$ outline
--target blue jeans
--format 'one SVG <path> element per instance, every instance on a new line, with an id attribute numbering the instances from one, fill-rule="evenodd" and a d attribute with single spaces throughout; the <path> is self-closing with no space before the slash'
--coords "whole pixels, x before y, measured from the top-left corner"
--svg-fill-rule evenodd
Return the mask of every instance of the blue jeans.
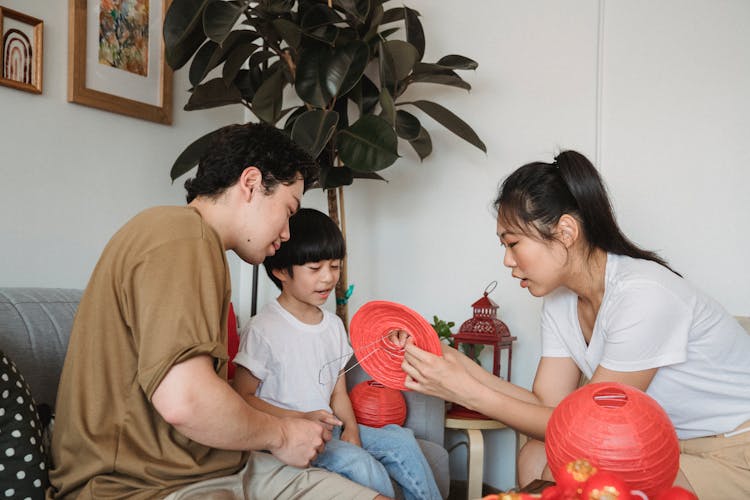
<path id="1" fill-rule="evenodd" d="M 439 500 L 441 497 L 430 467 L 410 429 L 391 424 L 380 428 L 374 428 L 362 425 L 358 426 L 362 447 L 340 440 L 341 428 L 334 428 L 334 438 L 327 443 L 324 452 L 319 455 L 312 465 L 337 473 L 355 482 L 375 490 L 388 497 L 394 497 L 395 493 L 390 479 L 395 480 L 402 489 L 406 500 Z"/>

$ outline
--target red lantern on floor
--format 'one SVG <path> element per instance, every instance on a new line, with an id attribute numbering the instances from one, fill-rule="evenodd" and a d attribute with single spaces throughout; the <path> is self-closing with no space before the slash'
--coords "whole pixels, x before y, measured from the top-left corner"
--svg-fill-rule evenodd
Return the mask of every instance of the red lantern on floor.
<path id="1" fill-rule="evenodd" d="M 507 325 L 497 317 L 498 305 L 487 296 L 497 287 L 497 282 L 493 281 L 486 288 L 481 298 L 472 304 L 473 316 L 461 325 L 458 333 L 452 336 L 456 350 L 462 344 L 466 344 L 470 357 L 474 354 L 475 345 L 487 345 L 494 347 L 492 373 L 497 376 L 509 381 L 511 376 L 512 346 L 517 337 L 511 335 Z M 477 418 L 489 418 L 477 412 L 465 408 L 460 405 L 454 404 L 449 414 L 454 417 Z M 501 355 L 503 350 L 507 350 L 507 368 L 505 374 L 501 376 Z"/>
<path id="2" fill-rule="evenodd" d="M 679 445 L 675 430 L 667 414 L 655 400 L 640 390 L 620 383 L 604 382 L 586 385 L 567 396 L 555 409 L 548 423 L 545 442 L 545 448 L 549 466 L 556 481 L 560 481 L 557 476 L 565 464 L 577 459 L 585 458 L 601 470 L 612 472 L 621 477 L 631 489 L 643 491 L 649 498 L 653 498 L 672 485 L 679 469 Z"/>
<path id="3" fill-rule="evenodd" d="M 406 419 L 407 412 L 405 400 L 403 394 L 398 390 L 389 388 L 373 380 L 369 380 L 360 383 L 353 387 L 349 394 L 355 416 L 358 423 L 372 427 L 379 428 L 389 424 L 403 425 Z"/>

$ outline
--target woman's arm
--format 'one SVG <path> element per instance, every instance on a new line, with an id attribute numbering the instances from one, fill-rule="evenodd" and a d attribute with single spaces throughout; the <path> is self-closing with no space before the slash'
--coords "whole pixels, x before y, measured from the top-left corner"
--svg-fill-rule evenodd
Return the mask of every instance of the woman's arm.
<path id="1" fill-rule="evenodd" d="M 543 358 L 538 365 L 533 391 L 529 391 L 494 376 L 455 350 L 445 346 L 441 358 L 407 343 L 402 367 L 407 374 L 406 387 L 427 394 L 457 403 L 482 413 L 532 437 L 543 439 L 547 423 L 554 407 L 559 401 L 576 388 L 581 373 L 570 358 Z"/>
<path id="2" fill-rule="evenodd" d="M 358 426 L 351 402 L 346 387 L 346 381 L 342 370 L 332 392 L 330 404 L 335 416 L 339 418 L 343 424 L 343 428 L 341 436 L 341 440 L 349 442 L 358 446 L 361 446 Z"/>

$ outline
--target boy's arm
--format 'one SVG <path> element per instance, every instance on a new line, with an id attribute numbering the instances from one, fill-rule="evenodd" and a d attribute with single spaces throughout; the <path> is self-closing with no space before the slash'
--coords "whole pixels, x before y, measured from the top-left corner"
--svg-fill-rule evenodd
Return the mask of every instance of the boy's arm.
<path id="1" fill-rule="evenodd" d="M 343 423 L 343 428 L 341 436 L 341 440 L 349 442 L 358 446 L 361 446 L 358 426 L 351 402 L 346 387 L 346 381 L 342 370 L 334 387 L 331 397 L 330 405 L 334 413 Z"/>
<path id="2" fill-rule="evenodd" d="M 254 395 L 261 381 L 253 375 L 251 371 L 241 365 L 237 365 L 234 378 L 232 382 L 232 386 L 237 393 L 251 406 L 256 409 L 278 417 L 290 417 L 303 418 L 306 416 L 301 412 L 284 409 L 268 403 Z"/>
<path id="3" fill-rule="evenodd" d="M 241 365 L 237 365 L 232 385 L 236 392 L 251 406 L 256 409 L 278 417 L 290 417 L 303 418 L 319 422 L 324 425 L 330 430 L 335 425 L 341 425 L 341 422 L 328 412 L 324 410 L 319 410 L 305 413 L 303 412 L 282 408 L 269 403 L 260 398 L 255 395 L 261 380 L 254 376 L 251 371 Z"/>

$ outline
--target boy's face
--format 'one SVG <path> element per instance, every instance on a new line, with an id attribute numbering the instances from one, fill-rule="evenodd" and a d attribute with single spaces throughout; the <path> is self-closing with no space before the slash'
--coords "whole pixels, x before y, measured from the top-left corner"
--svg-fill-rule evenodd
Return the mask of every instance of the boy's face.
<path id="1" fill-rule="evenodd" d="M 283 293 L 296 301 L 315 306 L 322 306 L 327 300 L 339 279 L 340 274 L 341 260 L 337 259 L 309 263 L 293 266 L 293 277 L 285 270 L 273 271 L 282 283 Z"/>

